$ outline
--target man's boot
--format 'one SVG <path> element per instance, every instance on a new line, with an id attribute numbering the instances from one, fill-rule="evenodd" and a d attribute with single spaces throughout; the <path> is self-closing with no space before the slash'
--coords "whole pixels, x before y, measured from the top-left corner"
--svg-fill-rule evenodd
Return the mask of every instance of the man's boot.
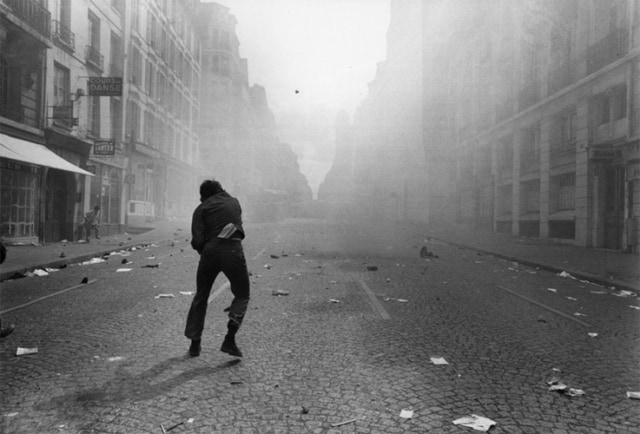
<path id="1" fill-rule="evenodd" d="M 221 351 L 233 356 L 237 357 L 241 357 L 243 356 L 241 352 L 237 346 L 235 340 L 235 336 L 240 326 L 234 320 L 229 320 L 228 325 L 228 331 L 225 337 L 222 345 L 220 349 Z"/>
<path id="2" fill-rule="evenodd" d="M 11 324 L 7 327 L 0 327 L 0 338 L 4 338 L 8 336 L 14 332 L 15 326 L 12 324 Z"/>
<path id="3" fill-rule="evenodd" d="M 191 344 L 189 350 L 189 355 L 192 357 L 196 357 L 200 355 L 201 347 L 201 341 L 199 340 L 195 340 L 195 339 L 191 341 Z"/>

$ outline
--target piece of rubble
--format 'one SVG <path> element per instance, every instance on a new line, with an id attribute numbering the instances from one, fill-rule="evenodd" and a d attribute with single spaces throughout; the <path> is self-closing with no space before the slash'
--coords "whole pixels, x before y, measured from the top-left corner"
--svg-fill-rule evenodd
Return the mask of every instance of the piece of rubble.
<path id="1" fill-rule="evenodd" d="M 159 299 L 162 298 L 174 298 L 174 294 L 170 293 L 168 294 L 159 294 L 153 298 Z"/>
<path id="2" fill-rule="evenodd" d="M 130 268 L 120 268 L 115 271 L 117 272 L 129 272 L 133 270 Z"/>
<path id="3" fill-rule="evenodd" d="M 436 365 L 448 365 L 448 362 L 442 357 L 431 357 L 430 359 L 433 364 Z"/>
<path id="4" fill-rule="evenodd" d="M 288 296 L 289 294 L 289 292 L 287 291 L 277 289 L 273 289 L 275 290 L 272 290 L 272 295 L 275 296 Z"/>
<path id="5" fill-rule="evenodd" d="M 413 417 L 414 415 L 414 411 L 409 409 L 402 409 L 400 413 L 400 417 L 402 418 L 409 419 Z"/>
<path id="6" fill-rule="evenodd" d="M 640 399 L 640 392 L 628 391 L 626 392 L 627 398 L 634 399 Z"/>

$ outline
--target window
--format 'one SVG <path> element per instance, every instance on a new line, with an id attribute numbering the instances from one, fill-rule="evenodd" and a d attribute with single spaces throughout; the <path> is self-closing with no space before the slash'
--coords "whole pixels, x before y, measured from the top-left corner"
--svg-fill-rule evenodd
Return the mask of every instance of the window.
<path id="1" fill-rule="evenodd" d="M 141 83 L 141 68 L 142 70 L 141 61 L 141 54 L 139 49 L 136 45 L 132 45 L 132 51 L 130 61 L 130 70 L 129 81 L 139 86 Z"/>
<path id="2" fill-rule="evenodd" d="M 100 97 L 94 96 L 88 96 L 88 125 L 87 130 L 95 137 L 100 137 Z"/>
<path id="3" fill-rule="evenodd" d="M 521 184 L 521 190 L 520 194 L 521 198 L 521 214 L 525 214 L 534 212 L 538 212 L 540 208 L 540 185 L 539 180 L 534 180 L 536 181 L 525 182 Z"/>
<path id="4" fill-rule="evenodd" d="M 520 161 L 524 166 L 535 163 L 539 161 L 539 129 L 537 123 L 536 125 L 526 128 L 522 131 L 521 144 L 521 150 Z"/>
<path id="5" fill-rule="evenodd" d="M 551 181 L 552 195 L 552 212 L 567 210 L 575 210 L 575 173 L 570 173 L 552 177 Z"/>
<path id="6" fill-rule="evenodd" d="M 111 122 L 111 137 L 115 139 L 116 143 L 120 143 L 122 136 L 122 104 L 119 98 L 113 97 L 110 98 Z"/>
<path id="7" fill-rule="evenodd" d="M 69 29 L 71 26 L 71 0 L 60 0 L 59 11 L 60 11 L 59 18 L 60 22 L 65 28 Z"/>
<path id="8" fill-rule="evenodd" d="M 626 85 L 619 86 L 616 86 L 600 96 L 597 101 L 597 119 L 598 125 L 603 125 L 613 121 L 623 119 L 627 117 L 627 96 Z"/>
<path id="9" fill-rule="evenodd" d="M 91 47 L 96 51 L 100 51 L 100 21 L 93 13 L 89 12 L 88 20 L 89 24 L 89 42 Z"/>

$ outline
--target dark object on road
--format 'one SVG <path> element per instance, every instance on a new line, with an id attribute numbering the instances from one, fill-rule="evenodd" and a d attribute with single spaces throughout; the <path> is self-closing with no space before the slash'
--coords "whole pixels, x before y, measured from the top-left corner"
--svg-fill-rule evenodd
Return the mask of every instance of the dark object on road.
<path id="1" fill-rule="evenodd" d="M 438 258 L 438 256 L 433 253 L 434 252 L 429 251 L 427 247 L 425 246 L 423 246 L 420 251 L 420 257 L 423 258 Z"/>
<path id="2" fill-rule="evenodd" d="M 81 282 L 83 284 L 89 283 L 88 282 L 88 277 L 84 277 Z"/>
<path id="3" fill-rule="evenodd" d="M 4 338 L 12 334 L 15 329 L 15 325 L 11 324 L 7 327 L 1 327 L 1 319 L 0 322 L 0 339 Z"/>
<path id="4" fill-rule="evenodd" d="M 148 264 L 143 266 L 141 267 L 143 268 L 159 268 L 159 264 Z"/>
<path id="5" fill-rule="evenodd" d="M 238 357 L 243 357 L 243 355 L 237 346 L 235 340 L 233 336 L 227 335 L 224 340 L 220 350 L 221 351 L 233 356 Z"/>
<path id="6" fill-rule="evenodd" d="M 21 278 L 25 278 L 26 276 L 26 274 L 21 272 L 14 272 L 9 278 L 9 280 L 19 279 Z"/>
<path id="7" fill-rule="evenodd" d="M 164 424 L 160 424 L 163 434 L 165 434 L 170 431 L 174 429 L 179 426 L 184 424 L 184 422 L 180 422 L 168 428 L 164 428 Z"/>
<path id="8" fill-rule="evenodd" d="M 125 258 L 123 259 L 122 259 L 121 263 L 123 264 L 127 264 L 130 262 Z"/>
<path id="9" fill-rule="evenodd" d="M 376 266 L 367 266 L 367 270 L 370 271 L 377 271 L 378 269 L 378 267 Z"/>
<path id="10" fill-rule="evenodd" d="M 309 409 L 304 406 L 302 406 L 302 414 L 307 414 L 309 413 Z"/>
<path id="11" fill-rule="evenodd" d="M 275 255 L 274 256 L 273 254 L 269 256 L 274 259 L 279 259 L 279 256 Z"/>
<path id="12" fill-rule="evenodd" d="M 64 252 L 61 252 L 60 254 L 60 258 L 65 258 L 66 256 Z"/>

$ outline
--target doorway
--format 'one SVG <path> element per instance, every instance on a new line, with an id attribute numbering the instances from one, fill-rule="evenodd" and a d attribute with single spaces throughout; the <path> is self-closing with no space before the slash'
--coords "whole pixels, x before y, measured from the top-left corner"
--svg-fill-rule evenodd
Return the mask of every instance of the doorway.
<path id="1" fill-rule="evenodd" d="M 44 242 L 56 242 L 69 238 L 68 229 L 69 203 L 68 205 L 69 192 L 71 192 L 68 176 L 73 176 L 59 170 L 53 169 L 49 169 L 46 177 L 44 221 Z"/>
<path id="2" fill-rule="evenodd" d="M 605 204 L 604 227 L 604 247 L 606 248 L 619 250 L 623 249 L 624 214 L 625 202 L 625 197 L 624 168 L 620 165 L 606 168 L 605 177 L 605 186 L 604 190 L 605 194 L 604 200 Z"/>

